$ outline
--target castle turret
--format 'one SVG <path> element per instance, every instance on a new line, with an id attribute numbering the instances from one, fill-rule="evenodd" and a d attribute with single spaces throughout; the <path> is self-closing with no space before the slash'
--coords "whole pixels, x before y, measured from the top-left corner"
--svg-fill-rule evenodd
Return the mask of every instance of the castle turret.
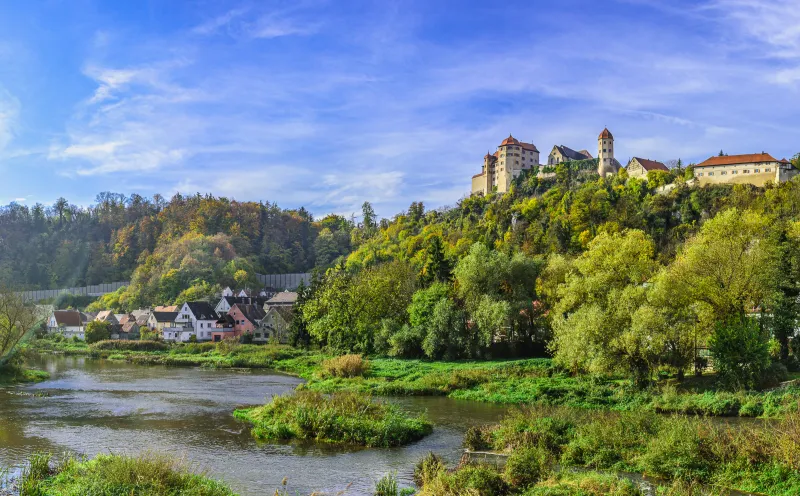
<path id="1" fill-rule="evenodd" d="M 600 134 L 598 138 L 598 173 L 601 177 L 618 172 L 617 162 L 614 158 L 614 137 L 606 127 Z"/>

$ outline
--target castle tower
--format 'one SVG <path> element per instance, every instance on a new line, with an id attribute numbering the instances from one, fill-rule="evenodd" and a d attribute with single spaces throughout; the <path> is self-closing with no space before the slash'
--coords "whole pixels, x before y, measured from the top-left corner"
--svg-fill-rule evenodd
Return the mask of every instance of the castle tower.
<path id="1" fill-rule="evenodd" d="M 598 173 L 601 177 L 618 172 L 615 159 L 614 158 L 614 137 L 606 127 L 600 134 L 598 138 Z"/>

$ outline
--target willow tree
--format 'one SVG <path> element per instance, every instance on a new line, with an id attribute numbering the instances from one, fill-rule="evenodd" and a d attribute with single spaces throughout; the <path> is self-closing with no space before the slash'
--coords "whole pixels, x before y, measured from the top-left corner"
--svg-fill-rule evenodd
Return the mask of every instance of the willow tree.
<path id="1" fill-rule="evenodd" d="M 0 366 L 6 365 L 13 356 L 17 348 L 22 341 L 36 326 L 40 320 L 40 316 L 36 315 L 35 307 L 27 302 L 19 295 L 5 288 L 0 288 Z"/>

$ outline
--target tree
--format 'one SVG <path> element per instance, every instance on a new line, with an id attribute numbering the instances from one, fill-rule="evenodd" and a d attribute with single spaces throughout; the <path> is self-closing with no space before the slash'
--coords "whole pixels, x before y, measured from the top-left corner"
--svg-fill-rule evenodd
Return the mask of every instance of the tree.
<path id="1" fill-rule="evenodd" d="M 558 300 L 552 311 L 554 336 L 551 346 L 555 361 L 576 372 L 584 370 L 594 373 L 624 372 L 629 374 L 638 386 L 646 385 L 662 351 L 648 324 L 654 317 L 643 310 L 648 290 L 645 284 L 655 273 L 658 266 L 654 259 L 654 244 L 642 231 L 630 230 L 622 233 L 600 233 L 589 245 L 589 249 L 571 263 L 571 268 L 557 290 Z"/>
<path id="2" fill-rule="evenodd" d="M 151 331 L 149 327 L 145 326 L 140 326 L 139 330 L 140 336 L 140 340 L 156 340 L 158 337 L 158 333 L 154 331 Z"/>
<path id="3" fill-rule="evenodd" d="M 710 330 L 716 322 L 726 321 L 733 316 L 741 316 L 755 308 L 766 306 L 776 297 L 780 251 L 778 240 L 774 234 L 769 220 L 764 216 L 751 211 L 742 212 L 734 208 L 722 212 L 704 223 L 699 233 L 688 241 L 669 268 L 667 276 L 672 279 L 673 294 L 684 298 L 699 305 L 698 311 Z"/>
<path id="4" fill-rule="evenodd" d="M 368 236 L 372 234 L 377 227 L 376 216 L 375 212 L 371 204 L 367 201 L 365 201 L 362 206 L 362 225 L 365 232 Z"/>
<path id="5" fill-rule="evenodd" d="M 88 344 L 110 339 L 111 335 L 111 325 L 109 322 L 101 321 L 93 321 L 86 324 L 85 339 Z"/>
<path id="6" fill-rule="evenodd" d="M 42 317 L 36 313 L 34 306 L 25 302 L 21 296 L 5 288 L 0 288 L 0 367 L 6 365 L 12 358 L 18 346 L 28 334 L 36 328 Z"/>
<path id="7" fill-rule="evenodd" d="M 767 336 L 761 330 L 758 322 L 751 318 L 740 316 L 733 316 L 725 321 L 717 324 L 709 342 L 709 348 L 714 360 L 714 368 L 718 373 L 721 382 L 732 389 L 754 389 L 758 386 L 770 364 L 770 359 Z"/>
<path id="8" fill-rule="evenodd" d="M 444 245 L 440 236 L 434 235 L 429 238 L 427 243 L 425 264 L 422 271 L 422 281 L 428 284 L 434 282 L 448 282 L 451 277 L 451 265 L 444 252 Z"/>
<path id="9" fill-rule="evenodd" d="M 435 359 L 446 359 L 451 360 L 461 357 L 468 357 L 471 347 L 466 325 L 466 317 L 463 311 L 457 308 L 452 300 L 446 298 L 438 301 L 433 309 L 428 333 L 423 342 L 423 349 L 427 357 Z"/>

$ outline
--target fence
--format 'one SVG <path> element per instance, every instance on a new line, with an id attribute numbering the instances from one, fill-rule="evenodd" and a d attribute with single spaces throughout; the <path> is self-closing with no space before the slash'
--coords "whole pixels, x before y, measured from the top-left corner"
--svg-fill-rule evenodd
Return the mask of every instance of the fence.
<path id="1" fill-rule="evenodd" d="M 272 288 L 280 290 L 286 289 L 289 290 L 294 290 L 299 286 L 301 281 L 307 286 L 311 280 L 311 273 L 295 273 L 293 274 L 267 274 L 269 275 L 259 274 L 256 275 L 259 282 L 266 288 Z"/>
<path id="2" fill-rule="evenodd" d="M 121 287 L 129 285 L 128 281 L 105 283 L 83 287 L 79 287 L 45 290 L 36 290 L 19 292 L 24 299 L 32 301 L 39 301 L 57 297 L 62 294 L 68 294 L 88 296 L 99 296 L 116 291 Z"/>
<path id="3" fill-rule="evenodd" d="M 130 281 L 121 281 L 81 287 L 44 290 L 36 290 L 20 292 L 20 295 L 25 299 L 31 301 L 39 301 L 57 297 L 62 294 L 68 294 L 98 297 L 115 291 L 121 287 L 129 285 Z M 311 282 L 311 273 L 295 273 L 293 274 L 256 274 L 258 280 L 265 288 L 272 288 L 280 290 L 295 290 L 299 285 L 302 280 L 306 285 Z"/>

